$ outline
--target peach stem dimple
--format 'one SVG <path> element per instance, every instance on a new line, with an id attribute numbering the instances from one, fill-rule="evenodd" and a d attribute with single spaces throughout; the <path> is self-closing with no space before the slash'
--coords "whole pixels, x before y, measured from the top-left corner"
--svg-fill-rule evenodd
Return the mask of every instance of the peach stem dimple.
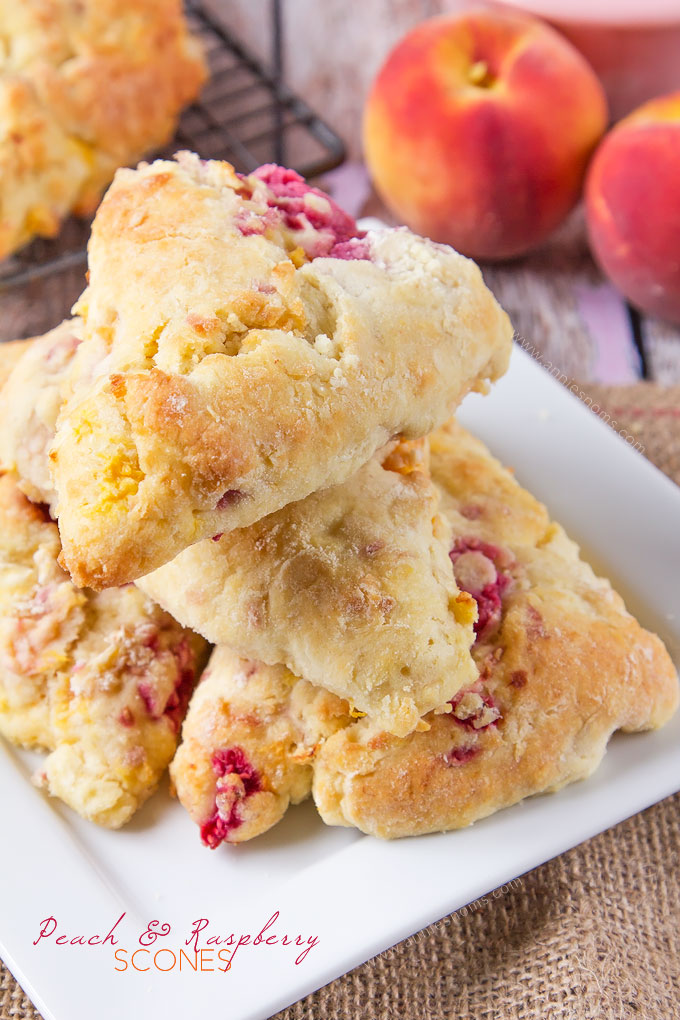
<path id="1" fill-rule="evenodd" d="M 495 81 L 494 77 L 490 70 L 487 62 L 483 60 L 477 60 L 471 66 L 468 75 L 468 79 L 471 84 L 480 88 L 488 88 L 492 87 Z"/>

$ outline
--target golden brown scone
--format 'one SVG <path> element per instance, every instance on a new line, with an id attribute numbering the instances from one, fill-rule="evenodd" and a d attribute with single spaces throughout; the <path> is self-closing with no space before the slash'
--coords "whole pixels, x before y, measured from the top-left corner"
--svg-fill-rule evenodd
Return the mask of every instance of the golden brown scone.
<path id="1" fill-rule="evenodd" d="M 75 352 L 80 342 L 81 322 L 76 318 L 64 322 L 43 336 L 23 341 L 15 341 L 0 347 L 0 470 L 15 473 L 20 488 L 32 501 L 52 505 L 56 499 L 49 470 L 48 451 L 54 436 L 58 414 L 67 389 L 69 372 Z M 6 359 L 5 348 L 17 349 L 17 356 Z"/>
<path id="2" fill-rule="evenodd" d="M 36 776 L 40 785 L 85 817 L 110 828 L 123 825 L 154 790 L 175 749 L 182 720 L 194 680 L 206 657 L 207 643 L 182 627 L 132 586 L 95 593 L 77 589 L 57 563 L 60 547 L 57 528 L 43 509 L 28 502 L 9 474 L 0 478 L 0 732 L 15 743 L 51 750 Z"/>
<path id="3" fill-rule="evenodd" d="M 224 646 L 215 649 L 192 699 L 182 730 L 182 741 L 170 769 L 178 798 L 200 828 L 202 841 L 213 849 L 223 842 L 240 843 L 262 833 L 280 820 L 290 803 L 298 803 L 310 794 L 312 782 L 312 761 L 319 742 L 350 722 L 347 703 L 323 690 L 297 680 L 284 666 L 269 667 L 240 657 Z"/>
<path id="4" fill-rule="evenodd" d="M 543 577 L 530 596 L 523 592 L 509 600 L 504 623 L 485 658 L 478 657 L 484 681 L 461 697 L 452 715 L 432 715 L 429 733 L 414 733 L 406 742 L 356 725 L 326 743 L 315 760 L 314 797 L 321 816 L 329 824 L 353 825 L 368 833 L 387 838 L 460 828 L 533 794 L 554 791 L 593 772 L 602 760 L 609 737 L 617 728 L 632 731 L 658 728 L 668 720 L 677 706 L 677 677 L 662 643 L 629 618 L 616 619 L 616 610 L 597 615 L 586 599 L 578 610 L 573 596 L 547 586 Z"/>
<path id="5" fill-rule="evenodd" d="M 533 794 L 552 791 L 592 773 L 601 760 L 611 733 L 618 729 L 633 731 L 657 728 L 667 722 L 679 703 L 676 671 L 660 639 L 640 627 L 606 580 L 596 577 L 558 523 L 551 522 L 545 509 L 489 454 L 484 445 L 453 422 L 431 436 L 432 474 L 442 492 L 442 507 L 452 526 L 451 549 L 457 581 L 478 601 L 477 642 L 472 651 L 480 670 L 480 683 L 453 700 L 452 714 L 430 716 L 431 729 L 402 741 L 370 730 L 364 721 L 327 740 L 315 759 L 314 798 L 323 819 L 331 824 L 354 825 L 369 833 L 388 838 L 462 827 Z"/>
<path id="6" fill-rule="evenodd" d="M 382 461 L 376 457 L 347 482 L 313 494 L 250 526 L 192 546 L 167 565 L 137 582 L 141 589 L 180 620 L 216 644 L 227 644 L 238 652 L 271 664 L 282 663 L 294 672 L 344 698 L 386 730 L 403 736 L 415 728 L 423 715 L 451 698 L 457 691 L 478 676 L 469 651 L 474 639 L 475 602 L 456 587 L 449 557 L 449 532 L 438 513 L 438 497 L 423 457 L 424 441 L 398 444 Z"/>
<path id="7" fill-rule="evenodd" d="M 196 96 L 207 74 L 198 42 L 189 36 L 180 0 L 0 0 L 0 32 L 3 42 L 0 58 L 0 258 L 37 235 L 54 236 L 67 212 L 91 213 L 117 167 L 133 162 L 171 139 L 180 110 Z"/>
<path id="8" fill-rule="evenodd" d="M 597 578 L 559 525 L 550 521 L 546 510 L 490 455 L 484 446 L 453 422 L 430 436 L 432 468 L 450 524 L 450 549 L 458 584 L 474 595 L 479 611 L 473 656 L 480 670 L 480 679 L 426 719 L 430 727 L 401 739 L 380 731 L 369 719 L 352 720 L 347 704 L 276 667 L 240 663 L 238 740 L 227 712 L 216 743 L 187 718 L 192 747 L 179 749 L 173 775 L 181 798 L 203 830 L 208 846 L 259 832 L 256 801 L 252 802 L 248 829 L 234 834 L 209 794 L 217 779 L 205 763 L 237 744 L 257 769 L 259 783 L 268 788 L 271 751 L 266 719 L 258 715 L 258 706 L 276 686 L 276 726 L 285 726 L 291 756 L 305 755 L 313 775 L 313 796 L 326 823 L 355 826 L 365 832 L 387 838 L 460 828 L 533 794 L 552 791 L 592 773 L 603 756 L 609 736 L 617 729 L 633 731 L 662 727 L 678 706 L 678 681 L 672 662 L 658 637 L 642 629 L 606 580 Z M 219 650 L 220 677 L 212 675 L 213 693 L 206 691 L 201 702 L 204 719 L 214 711 L 214 690 L 221 690 L 228 701 L 234 683 L 234 658 Z M 200 758 L 204 768 L 199 793 L 189 764 Z"/>
<path id="9" fill-rule="evenodd" d="M 475 604 L 456 589 L 448 556 L 448 539 L 437 514 L 438 496 L 428 476 L 425 440 L 390 444 L 388 453 L 364 466 L 351 481 L 313 495 L 249 527 L 191 546 L 170 563 L 138 582 L 142 589 L 176 618 L 214 643 L 224 644 L 267 662 L 285 662 L 295 673 L 330 687 L 392 731 L 403 735 L 415 727 L 423 714 L 445 701 L 476 675 L 469 653 Z M 19 474 L 21 488 L 33 499 L 53 504 L 46 453 L 81 330 L 77 318 L 37 340 L 8 379 L 6 400 L 0 399 L 0 463 Z"/>
<path id="10" fill-rule="evenodd" d="M 503 373 L 511 348 L 511 326 L 472 262 L 403 228 L 359 236 L 350 217 L 291 171 L 269 166 L 243 178 L 228 165 L 181 153 L 176 162 L 161 161 L 118 172 L 95 218 L 89 249 L 90 284 L 76 307 L 84 322 L 84 340 L 74 360 L 74 394 L 60 415 L 52 457 L 64 559 L 76 583 L 101 588 L 143 576 L 198 540 L 245 526 L 310 493 L 349 478 L 392 437 L 418 438 L 443 421 L 466 392 Z M 92 347 L 101 353 L 96 378 L 91 378 Z"/>

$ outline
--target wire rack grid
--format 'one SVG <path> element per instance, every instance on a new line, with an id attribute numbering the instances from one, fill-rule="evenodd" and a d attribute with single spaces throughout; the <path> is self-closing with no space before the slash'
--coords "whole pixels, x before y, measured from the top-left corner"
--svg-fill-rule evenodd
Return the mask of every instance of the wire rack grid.
<path id="1" fill-rule="evenodd" d="M 183 112 L 173 141 L 158 155 L 170 155 L 179 149 L 191 149 L 205 158 L 226 159 L 242 172 L 249 172 L 262 163 L 277 162 L 293 167 L 306 177 L 316 177 L 340 165 L 346 153 L 341 139 L 308 105 L 285 85 L 283 78 L 282 0 L 270 0 L 271 70 L 246 50 L 207 5 L 196 0 L 187 0 L 187 17 L 191 31 L 202 40 L 211 73 L 200 98 Z M 55 240 L 38 239 L 0 264 L 0 341 L 45 332 L 69 314 L 69 310 L 83 288 L 90 221 L 70 217 Z"/>

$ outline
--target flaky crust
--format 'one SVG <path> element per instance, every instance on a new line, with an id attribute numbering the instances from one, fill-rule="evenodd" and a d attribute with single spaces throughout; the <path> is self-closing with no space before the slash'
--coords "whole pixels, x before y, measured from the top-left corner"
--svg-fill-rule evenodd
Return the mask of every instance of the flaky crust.
<path id="1" fill-rule="evenodd" d="M 456 587 L 449 557 L 449 532 L 438 513 L 438 497 L 417 444 L 400 444 L 382 460 L 374 458 L 347 482 L 311 495 L 250 526 L 192 546 L 165 566 L 137 582 L 146 593 L 183 622 L 217 644 L 228 644 L 239 652 L 272 664 L 278 663 L 345 698 L 383 728 L 403 736 L 415 728 L 424 714 L 445 702 L 477 676 L 469 651 L 474 639 L 475 601 Z"/>
<path id="2" fill-rule="evenodd" d="M 262 176 L 238 177 L 229 166 L 185 154 L 177 160 L 120 171 L 96 215 L 89 249 L 90 285 L 76 307 L 84 322 L 84 341 L 76 358 L 75 393 L 59 419 L 52 459 L 65 561 L 76 582 L 100 588 L 143 576 L 198 540 L 245 526 L 310 493 L 349 478 L 395 434 L 415 439 L 443 421 L 464 394 L 505 371 L 511 346 L 511 327 L 473 263 L 402 228 L 353 239 L 351 220 L 319 193 L 293 200 L 304 209 L 292 216 L 287 193 L 301 186 L 277 168 L 263 168 Z M 102 353 L 97 377 L 80 378 L 79 358 L 91 360 L 93 346 Z"/>
<path id="3" fill-rule="evenodd" d="M 551 521 L 546 510 L 487 451 L 484 446 L 453 422 L 430 436 L 431 465 L 450 527 L 450 546 L 459 584 L 472 592 L 480 609 L 473 655 L 480 672 L 479 681 L 425 718 L 429 726 L 402 739 L 380 731 L 369 719 L 353 719 L 347 703 L 276 666 L 240 662 L 238 745 L 245 756 L 234 763 L 257 759 L 260 783 L 267 784 L 268 739 L 265 725 L 249 731 L 249 701 L 256 717 L 266 691 L 276 689 L 277 718 L 285 718 L 292 756 L 309 750 L 315 803 L 326 823 L 353 826 L 384 839 L 460 828 L 531 795 L 552 791 L 591 774 L 600 762 L 611 734 L 618 729 L 636 731 L 661 727 L 678 707 L 678 680 L 662 641 L 639 626 L 606 580 L 596 577 L 559 525 Z M 183 761 L 180 797 L 200 825 L 215 807 L 205 784 L 203 801 L 193 800 L 187 761 L 198 752 L 195 746 Z M 211 683 L 228 699 L 233 686 L 234 658 L 218 649 Z M 235 742 L 228 724 L 219 731 L 222 757 Z M 253 809 L 246 832 L 259 831 Z M 210 697 L 205 696 L 203 711 L 208 715 Z"/>
<path id="4" fill-rule="evenodd" d="M 43 509 L 28 502 L 10 475 L 0 477 L 0 731 L 14 743 L 51 750 L 36 775 L 40 785 L 85 817 L 112 828 L 122 825 L 154 790 L 175 749 L 179 728 L 194 681 L 205 659 L 207 647 L 204 641 L 186 630 L 132 586 L 99 593 L 77 590 L 57 563 L 60 547 L 57 528 Z"/>
<path id="5" fill-rule="evenodd" d="M 0 258 L 38 234 L 52 237 L 57 231 L 61 220 L 70 211 L 90 213 L 118 166 L 132 162 L 171 139 L 180 110 L 195 97 L 207 74 L 198 43 L 188 35 L 180 0 L 22 0 L 18 3 L 2 0 L 0 7 L 0 30 L 3 40 L 0 75 Z"/>

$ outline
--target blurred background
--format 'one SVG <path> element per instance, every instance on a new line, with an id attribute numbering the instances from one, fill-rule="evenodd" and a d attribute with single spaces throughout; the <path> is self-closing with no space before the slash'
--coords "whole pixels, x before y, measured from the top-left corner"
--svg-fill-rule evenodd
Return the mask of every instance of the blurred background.
<path id="1" fill-rule="evenodd" d="M 279 0 L 285 27 L 284 63 L 287 83 L 299 94 L 311 100 L 344 139 L 350 159 L 362 157 L 361 115 L 372 81 L 388 53 L 407 32 L 428 17 L 510 5 L 544 17 L 581 50 L 601 78 L 610 99 L 611 116 L 616 120 L 647 99 L 680 88 L 680 3 L 676 0 L 532 0 L 520 5 L 474 3 L 463 0 L 368 0 L 352 5 L 343 0 Z M 267 62 L 271 54 L 271 40 L 266 31 L 268 0 L 209 0 L 209 5 L 253 52 Z"/>

